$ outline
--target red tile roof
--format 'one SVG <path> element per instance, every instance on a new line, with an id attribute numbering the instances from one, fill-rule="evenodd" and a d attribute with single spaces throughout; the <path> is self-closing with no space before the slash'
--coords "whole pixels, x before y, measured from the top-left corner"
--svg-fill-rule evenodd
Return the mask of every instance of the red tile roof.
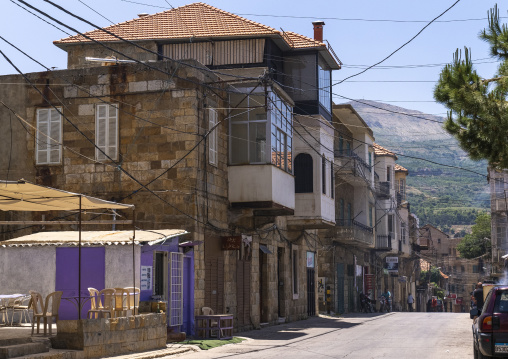
<path id="1" fill-rule="evenodd" d="M 140 40 L 183 39 L 195 39 L 215 37 L 221 37 L 226 38 L 231 37 L 274 36 L 280 36 L 290 47 L 295 48 L 326 47 L 324 43 L 312 39 L 292 32 L 282 32 L 270 27 L 247 19 L 203 3 L 194 3 L 158 13 L 141 17 L 104 28 L 126 40 L 134 41 Z M 122 41 L 100 29 L 84 33 L 91 38 L 98 41 Z M 58 45 L 70 44 L 91 41 L 81 35 L 77 35 L 54 41 Z"/>
<path id="2" fill-rule="evenodd" d="M 383 147 L 375 143 L 373 144 L 375 155 L 378 156 L 390 156 L 395 158 L 396 160 L 397 158 L 397 157 L 394 153 Z"/>
<path id="3" fill-rule="evenodd" d="M 398 164 L 395 164 L 395 171 L 405 172 L 408 173 L 408 169 L 407 169 L 402 166 Z"/>

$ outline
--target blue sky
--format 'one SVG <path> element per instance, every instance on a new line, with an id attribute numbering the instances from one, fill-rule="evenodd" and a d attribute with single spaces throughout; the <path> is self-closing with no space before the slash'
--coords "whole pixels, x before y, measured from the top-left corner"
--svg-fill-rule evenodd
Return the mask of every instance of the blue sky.
<path id="1" fill-rule="evenodd" d="M 310 1 L 266 0 L 249 1 L 235 0 L 209 0 L 208 4 L 275 28 L 299 33 L 311 37 L 313 33 L 311 21 L 325 20 L 324 38 L 328 40 L 345 66 L 333 74 L 334 81 L 339 81 L 381 60 L 414 36 L 430 21 L 452 5 L 456 0 L 403 1 L 399 0 L 378 1 L 366 0 L 346 1 L 314 0 Z M 478 32 L 487 26 L 487 12 L 496 2 L 488 0 L 462 0 L 438 20 L 422 32 L 418 37 L 383 63 L 379 69 L 375 68 L 334 87 L 333 92 L 348 98 L 373 100 L 433 114 L 445 115 L 446 109 L 433 101 L 432 91 L 443 64 L 451 61 L 452 55 L 457 48 L 470 47 L 479 73 L 486 78 L 490 77 L 496 72 L 496 62 L 490 58 L 487 44 L 478 39 Z M 16 0 L 3 0 L 0 36 L 11 42 L 47 66 L 62 69 L 66 68 L 66 53 L 52 45 L 52 41 L 68 36 L 20 8 L 15 3 L 23 5 Z M 162 0 L 52 0 L 67 9 L 101 26 L 117 23 L 136 18 L 138 13 L 146 12 L 150 14 L 190 3 L 190 1 Z M 81 31 L 93 30 L 90 26 L 68 16 L 41 0 L 24 0 Z M 24 72 L 44 71 L 41 67 L 0 40 L 0 49 Z M 0 76 L 17 72 L 0 56 Z M 500 2 L 501 17 L 507 17 L 508 4 Z M 348 100 L 336 96 L 334 100 L 337 104 Z M 393 21 L 376 21 L 372 20 L 397 20 Z"/>

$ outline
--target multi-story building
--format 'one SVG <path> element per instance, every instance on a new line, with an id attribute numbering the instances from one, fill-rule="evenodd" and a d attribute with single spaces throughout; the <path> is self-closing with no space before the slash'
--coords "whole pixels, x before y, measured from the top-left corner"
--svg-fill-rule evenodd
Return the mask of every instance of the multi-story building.
<path id="1" fill-rule="evenodd" d="M 349 312 L 358 309 L 358 296 L 360 292 L 369 293 L 373 299 L 381 294 L 385 289 L 389 289 L 394 296 L 397 310 L 405 308 L 407 294 L 415 289 L 414 258 L 410 257 L 417 238 L 411 228 L 417 227 L 417 221 L 410 216 L 408 202 L 402 199 L 405 194 L 405 181 L 408 171 L 395 163 L 396 157 L 393 153 L 375 144 L 373 132 L 351 105 L 333 105 L 335 132 L 335 168 L 336 174 L 335 227 L 327 231 L 324 242 L 325 248 L 319 254 L 319 273 L 320 281 L 330 292 L 330 302 L 321 301 L 320 309 L 341 312 Z M 396 264 L 389 271 L 387 267 L 387 259 Z M 390 173 L 386 175 L 386 168 L 391 166 Z"/>
<path id="2" fill-rule="evenodd" d="M 489 176 L 488 177 L 489 181 L 491 205 L 491 233 L 492 255 L 492 277 L 497 278 L 504 277 L 506 270 L 506 256 L 508 253 L 508 243 L 507 230 L 508 222 L 507 218 L 508 212 L 508 170 L 500 170 L 490 167 L 488 169 Z"/>
<path id="3" fill-rule="evenodd" d="M 29 74 L 26 86 L 21 75 L 2 76 L 0 92 L 7 106 L 0 109 L 1 117 L 17 116 L 11 128 L 0 135 L 1 146 L 11 142 L 12 149 L 3 148 L 10 155 L 0 158 L 0 170 L 4 178 L 19 178 L 54 187 L 136 205 L 135 222 L 142 229 L 180 228 L 189 232 L 186 253 L 192 253 L 192 277 L 185 284 L 184 290 L 193 290 L 194 301 L 190 320 L 206 306 L 220 312 L 234 314 L 236 330 L 303 318 L 316 313 L 316 254 L 321 244 L 320 231 L 335 227 L 334 132 L 332 122 L 331 71 L 340 69 L 340 62 L 323 38 L 323 22 L 314 22 L 314 38 L 274 29 L 202 3 L 195 3 L 152 15 L 147 15 L 115 25 L 59 40 L 54 43 L 68 54 L 68 69 Z M 150 300 L 155 293 L 167 300 L 167 292 L 156 293 L 154 288 L 142 291 L 141 300 Z M 156 257 L 153 265 L 164 269 L 168 258 Z M 5 237 L 20 235 L 16 227 L 8 226 L 3 231 L 14 231 Z M 163 277 L 168 271 L 158 270 Z M 16 215 L 6 214 L 6 220 Z"/>

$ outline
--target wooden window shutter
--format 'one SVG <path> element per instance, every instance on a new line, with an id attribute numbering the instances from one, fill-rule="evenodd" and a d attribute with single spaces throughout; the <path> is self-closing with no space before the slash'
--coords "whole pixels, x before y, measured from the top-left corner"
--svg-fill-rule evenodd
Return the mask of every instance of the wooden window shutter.
<path id="1" fill-rule="evenodd" d="M 37 109 L 37 121 L 36 144 L 36 164 L 57 164 L 61 163 L 61 153 L 62 131 L 62 122 L 60 113 L 55 109 L 46 108 L 48 109 Z"/>
<path id="2" fill-rule="evenodd" d="M 218 134 L 218 129 L 216 128 L 208 135 L 209 149 L 209 163 L 217 166 L 218 160 L 217 156 Z M 217 111 L 211 107 L 208 112 L 209 120 L 209 131 L 217 124 L 218 120 Z"/>
<path id="3" fill-rule="evenodd" d="M 103 161 L 108 159 L 104 153 L 106 153 L 112 160 L 116 160 L 118 157 L 118 108 L 114 105 L 99 104 L 96 109 L 96 144 L 98 148 L 96 151 L 96 160 Z"/>
<path id="4" fill-rule="evenodd" d="M 50 131 L 49 131 L 51 139 L 48 141 L 49 145 L 49 163 L 61 163 L 61 159 L 62 127 L 62 118 L 59 112 L 54 109 L 51 109 L 50 112 L 49 122 L 50 126 Z"/>
<path id="5" fill-rule="evenodd" d="M 49 130 L 49 109 L 37 109 L 37 121 L 36 144 L 36 154 L 37 164 L 48 164 L 48 154 Z"/>

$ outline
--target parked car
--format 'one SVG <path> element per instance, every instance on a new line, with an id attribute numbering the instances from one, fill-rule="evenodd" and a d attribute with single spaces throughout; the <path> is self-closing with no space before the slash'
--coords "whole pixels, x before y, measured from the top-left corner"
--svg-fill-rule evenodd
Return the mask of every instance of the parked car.
<path id="1" fill-rule="evenodd" d="M 491 289 L 486 297 L 485 302 L 482 308 L 472 308 L 470 312 L 471 319 L 474 319 L 472 327 L 473 335 L 474 358 L 480 359 L 492 357 L 508 357 L 508 286 L 498 286 Z"/>
<path id="2" fill-rule="evenodd" d="M 438 299 L 437 302 L 437 312 L 443 312 L 444 310 L 443 305 L 443 301 L 440 299 Z"/>

